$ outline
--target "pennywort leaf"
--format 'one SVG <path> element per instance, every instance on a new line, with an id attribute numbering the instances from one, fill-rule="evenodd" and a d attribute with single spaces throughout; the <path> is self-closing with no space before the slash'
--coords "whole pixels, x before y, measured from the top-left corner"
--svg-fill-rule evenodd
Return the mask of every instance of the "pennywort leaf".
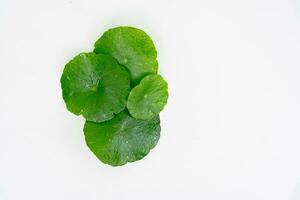
<path id="1" fill-rule="evenodd" d="M 141 81 L 137 86 L 132 89 L 130 93 L 128 98 L 127 107 L 130 113 L 134 118 L 139 119 L 150 119 L 159 114 L 163 109 L 167 102 L 168 98 L 168 87 L 167 83 L 162 76 L 158 75 L 149 75 L 142 79 Z"/>
<path id="2" fill-rule="evenodd" d="M 107 31 L 96 41 L 94 51 L 95 53 L 99 53 L 108 54 L 112 56 L 117 59 L 119 63 L 125 66 L 129 71 L 134 85 L 138 83 L 143 77 L 149 74 L 156 74 L 158 69 L 157 54 L 155 47 L 151 39 L 145 32 L 141 30 L 136 28 L 123 26 L 110 29 Z"/>
<path id="3" fill-rule="evenodd" d="M 141 159 L 148 154 L 151 149 L 155 147 L 159 139 L 160 135 L 160 121 L 158 116 L 150 120 L 138 120 L 130 116 L 126 110 L 116 115 L 113 119 L 102 123 L 95 123 L 87 121 L 86 122 L 84 127 L 84 131 L 86 142 L 91 151 L 104 163 L 114 166 L 118 166 L 126 164 L 127 162 L 131 162 L 136 161 Z"/>
<path id="4" fill-rule="evenodd" d="M 81 53 L 73 59 L 65 66 L 61 80 L 61 84 L 63 92 L 63 97 L 69 111 L 77 115 L 82 114 L 87 120 L 95 122 L 102 122 L 111 119 L 116 114 L 125 109 L 126 99 L 130 90 L 130 82 L 129 75 L 125 68 L 118 64 L 118 63 L 115 59 L 108 55 L 97 54 L 93 53 Z"/>

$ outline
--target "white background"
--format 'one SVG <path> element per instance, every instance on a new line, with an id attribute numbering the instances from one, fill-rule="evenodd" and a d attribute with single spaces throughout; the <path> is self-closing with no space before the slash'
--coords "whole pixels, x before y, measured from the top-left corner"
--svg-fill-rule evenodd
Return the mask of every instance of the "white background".
<path id="1" fill-rule="evenodd" d="M 300 200 L 300 2 L 296 0 L 155 0 L 147 1 L 131 0 L 0 0 L 0 200 L 118 200 L 122 199 L 135 200 L 173 199 L 204 200 Z M 153 39 L 157 47 L 160 65 L 159 71 L 168 80 L 170 96 L 168 105 L 161 115 L 162 127 L 161 138 L 155 149 L 141 161 L 115 168 L 103 164 L 90 152 L 85 143 L 82 131 L 84 120 L 68 112 L 62 99 L 59 80 L 65 63 L 80 52 L 92 51 L 94 41 L 108 28 L 119 25 L 131 25 L 145 30 Z"/>

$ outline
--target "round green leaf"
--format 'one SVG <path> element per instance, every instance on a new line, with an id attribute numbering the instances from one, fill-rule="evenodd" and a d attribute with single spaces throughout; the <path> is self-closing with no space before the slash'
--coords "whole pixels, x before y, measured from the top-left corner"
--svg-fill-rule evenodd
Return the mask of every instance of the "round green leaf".
<path id="1" fill-rule="evenodd" d="M 63 97 L 69 111 L 77 115 L 82 114 L 87 120 L 97 122 L 102 122 L 113 118 L 114 114 L 121 112 L 125 108 L 126 100 L 130 90 L 130 80 L 129 75 L 126 69 L 120 65 L 118 63 L 115 59 L 110 56 L 92 53 L 81 53 L 73 59 L 65 66 L 61 79 L 61 85 L 63 92 Z"/>
<path id="2" fill-rule="evenodd" d="M 167 102 L 168 98 L 168 86 L 166 81 L 159 75 L 149 75 L 142 79 L 141 82 L 137 86 L 132 89 L 130 93 L 128 98 L 127 107 L 130 113 L 134 118 L 139 119 L 150 119 L 159 114 L 163 109 Z"/>
<path id="3" fill-rule="evenodd" d="M 160 135 L 160 121 L 158 116 L 150 120 L 137 120 L 130 116 L 128 112 L 125 110 L 118 114 L 112 119 L 108 121 L 101 123 L 97 123 L 86 121 L 84 128 L 84 131 L 86 142 L 91 151 L 104 163 L 114 166 L 118 166 L 126 164 L 128 162 L 133 162 L 141 159 L 148 154 L 151 149 L 155 147 L 159 139 Z"/>
<path id="4" fill-rule="evenodd" d="M 157 54 L 154 44 L 150 37 L 143 31 L 139 29 L 131 27 L 118 27 L 107 30 L 96 42 L 94 52 L 108 54 L 112 56 L 117 59 L 119 63 L 123 65 L 129 70 L 133 83 L 136 84 L 146 75 L 151 74 L 156 74 L 158 69 Z"/>

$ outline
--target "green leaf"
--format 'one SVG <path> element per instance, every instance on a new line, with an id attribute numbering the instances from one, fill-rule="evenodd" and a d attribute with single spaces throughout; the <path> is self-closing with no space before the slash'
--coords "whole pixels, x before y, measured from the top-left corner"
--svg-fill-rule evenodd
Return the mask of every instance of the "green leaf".
<path id="1" fill-rule="evenodd" d="M 168 98 L 168 86 L 166 81 L 159 75 L 148 75 L 134 88 L 131 91 L 128 98 L 127 107 L 130 113 L 134 118 L 139 119 L 150 119 L 159 114 L 163 109 L 167 102 Z"/>
<path id="2" fill-rule="evenodd" d="M 61 79 L 61 85 L 63 92 L 63 97 L 69 111 L 77 115 L 82 114 L 88 121 L 101 122 L 111 119 L 114 115 L 124 110 L 126 103 L 126 99 L 130 90 L 130 79 L 127 70 L 123 67 L 113 58 L 111 56 L 92 53 L 81 53 L 73 59 L 65 66 Z"/>
<path id="3" fill-rule="evenodd" d="M 108 121 L 102 123 L 98 123 L 90 122 L 86 121 L 84 128 L 86 142 L 91 151 L 104 163 L 114 166 L 118 166 L 126 164 L 128 162 L 133 162 L 141 159 L 148 154 L 151 149 L 155 147 L 159 139 L 160 135 L 160 121 L 158 116 L 150 120 L 137 120 L 130 116 L 126 109 L 124 111 L 118 114 L 112 119 Z"/>
<path id="4" fill-rule="evenodd" d="M 143 31 L 139 29 L 131 27 L 118 27 L 107 30 L 96 42 L 94 52 L 97 53 L 109 54 L 110 55 L 117 59 L 119 63 L 123 65 L 130 71 L 131 79 L 135 85 L 145 76 L 149 74 L 156 74 L 158 69 L 157 54 L 154 44 L 150 37 Z"/>

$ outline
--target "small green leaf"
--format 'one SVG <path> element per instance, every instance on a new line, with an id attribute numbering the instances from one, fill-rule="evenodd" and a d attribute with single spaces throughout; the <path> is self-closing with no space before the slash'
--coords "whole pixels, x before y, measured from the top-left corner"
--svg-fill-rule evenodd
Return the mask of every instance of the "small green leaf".
<path id="1" fill-rule="evenodd" d="M 145 76 L 149 74 L 156 74 L 158 69 L 157 54 L 154 44 L 150 37 L 143 31 L 139 29 L 131 27 L 118 27 L 107 30 L 96 42 L 94 52 L 97 53 L 109 54 L 110 55 L 117 59 L 119 63 L 123 65 L 130 71 L 131 79 L 135 85 Z"/>
<path id="2" fill-rule="evenodd" d="M 69 111 L 77 115 L 82 114 L 88 121 L 101 122 L 111 119 L 116 114 L 120 112 L 125 108 L 126 100 L 130 90 L 130 80 L 129 75 L 126 69 L 120 65 L 118 63 L 115 59 L 110 56 L 92 53 L 81 53 L 73 59 L 65 66 L 61 79 L 61 85 L 63 92 L 63 97 Z"/>
<path id="3" fill-rule="evenodd" d="M 163 109 L 167 102 L 168 98 L 168 86 L 166 81 L 159 75 L 148 75 L 134 88 L 131 91 L 128 98 L 127 107 L 130 113 L 134 118 L 139 119 L 150 119 L 159 114 Z"/>
<path id="4" fill-rule="evenodd" d="M 86 121 L 84 128 L 86 142 L 91 151 L 104 163 L 114 166 L 118 166 L 126 164 L 128 162 L 133 162 L 141 159 L 148 154 L 151 149 L 155 147 L 159 139 L 160 135 L 160 121 L 158 116 L 150 120 L 137 120 L 130 116 L 128 112 L 125 110 L 118 114 L 112 119 L 108 121 L 102 123 L 98 123 L 90 122 Z"/>

